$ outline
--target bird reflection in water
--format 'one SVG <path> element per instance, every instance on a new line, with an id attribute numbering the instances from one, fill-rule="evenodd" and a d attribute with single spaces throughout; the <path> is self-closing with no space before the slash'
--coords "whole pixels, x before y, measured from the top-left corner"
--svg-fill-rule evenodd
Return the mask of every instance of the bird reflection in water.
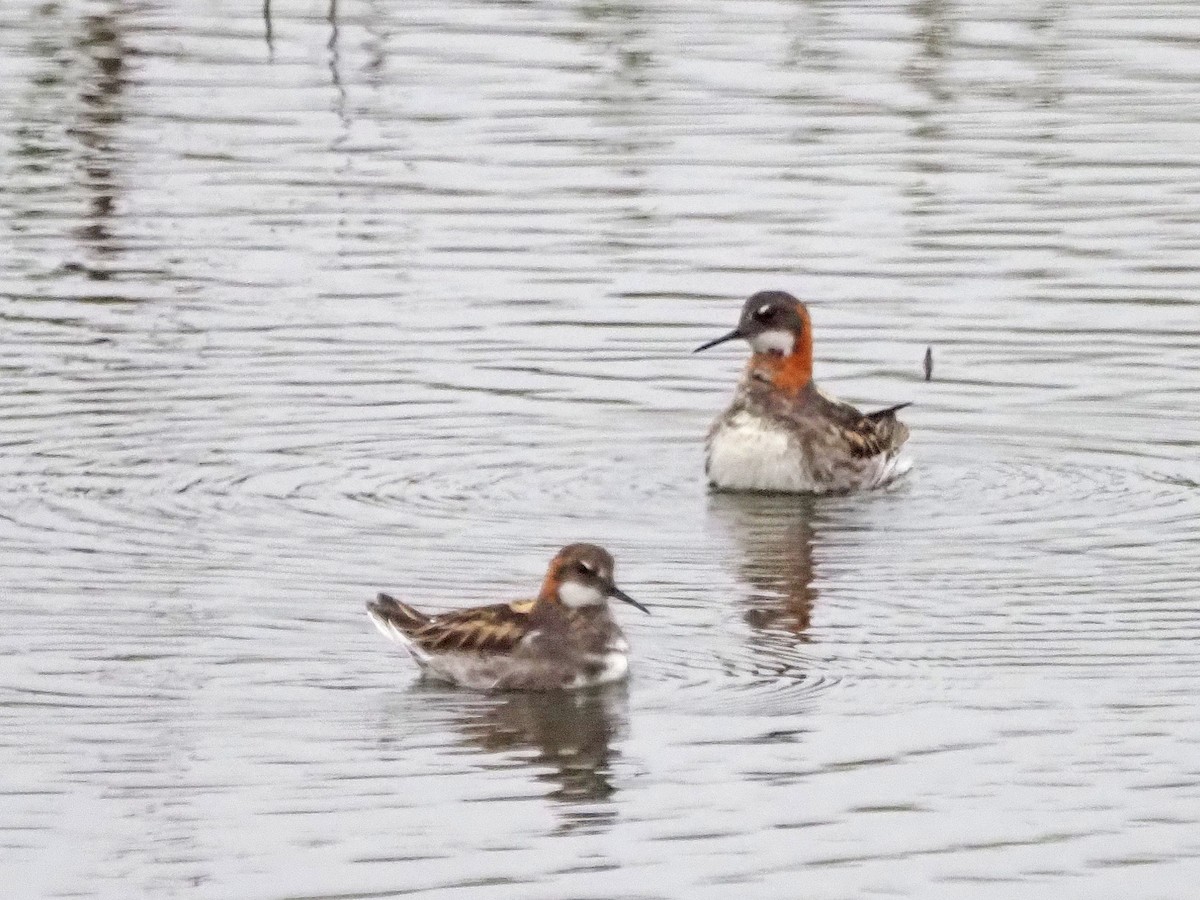
<path id="1" fill-rule="evenodd" d="M 613 817 L 606 803 L 617 791 L 612 782 L 612 765 L 619 754 L 613 744 L 628 731 L 627 686 L 620 684 L 594 690 L 574 692 L 517 692 L 494 696 L 493 702 L 463 721 L 460 728 L 466 742 L 485 751 L 521 753 L 523 762 L 543 769 L 534 777 L 551 787 L 548 797 L 567 806 L 565 825 L 570 828 L 602 824 Z"/>
<path id="2" fill-rule="evenodd" d="M 576 692 L 509 692 L 490 694 L 458 689 L 424 678 L 405 691 L 390 696 L 380 726 L 378 745 L 386 758 L 400 758 L 414 732 L 430 736 L 444 735 L 466 747 L 476 757 L 472 764 L 491 772 L 511 773 L 522 779 L 530 778 L 548 788 L 545 796 L 557 806 L 562 832 L 603 830 L 616 819 L 611 802 L 617 791 L 612 770 L 620 755 L 615 745 L 628 734 L 628 696 L 625 682 Z"/>
<path id="3" fill-rule="evenodd" d="M 746 599 L 745 621 L 760 635 L 783 639 L 786 645 L 809 640 L 808 631 L 818 590 L 813 586 L 814 498 L 795 496 L 717 493 L 710 496 L 710 511 L 732 537 L 740 552 L 739 572 L 751 589 Z"/>

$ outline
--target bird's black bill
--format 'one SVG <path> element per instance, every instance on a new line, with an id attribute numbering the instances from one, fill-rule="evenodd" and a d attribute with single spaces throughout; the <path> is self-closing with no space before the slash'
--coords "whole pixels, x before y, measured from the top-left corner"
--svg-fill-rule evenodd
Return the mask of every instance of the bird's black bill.
<path id="1" fill-rule="evenodd" d="M 631 597 L 615 586 L 610 589 L 609 595 L 631 605 L 649 615 L 650 611 L 646 607 Z"/>
<path id="2" fill-rule="evenodd" d="M 697 353 L 718 345 L 728 341 L 737 339 L 743 336 L 739 329 L 735 329 L 720 337 L 703 344 L 691 352 Z"/>

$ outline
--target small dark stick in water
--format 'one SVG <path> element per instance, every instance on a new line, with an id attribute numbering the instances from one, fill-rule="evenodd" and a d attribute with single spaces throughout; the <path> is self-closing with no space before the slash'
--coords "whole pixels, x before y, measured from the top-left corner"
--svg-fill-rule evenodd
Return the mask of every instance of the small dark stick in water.
<path id="1" fill-rule="evenodd" d="M 926 381 L 930 381 L 932 373 L 933 365 L 932 347 L 928 345 L 924 358 L 924 373 Z"/>

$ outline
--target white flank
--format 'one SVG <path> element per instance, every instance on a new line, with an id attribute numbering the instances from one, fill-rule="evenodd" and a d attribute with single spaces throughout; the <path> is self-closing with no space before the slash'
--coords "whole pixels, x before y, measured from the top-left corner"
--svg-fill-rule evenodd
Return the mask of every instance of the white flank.
<path id="1" fill-rule="evenodd" d="M 485 690 L 493 690 L 500 684 L 503 677 L 519 666 L 519 662 L 508 657 L 451 651 L 431 658 L 428 670 L 429 674 L 458 685 L 470 688 Z"/>
<path id="2" fill-rule="evenodd" d="M 627 676 L 629 669 L 628 655 L 624 652 L 613 648 L 598 658 L 603 661 L 603 667 L 600 672 L 590 677 L 581 674 L 576 677 L 570 688 L 577 689 L 610 683 L 621 680 Z"/>
<path id="3" fill-rule="evenodd" d="M 855 486 L 867 488 L 881 487 L 890 483 L 906 473 L 913 467 L 913 457 L 903 448 L 898 452 L 877 455 L 868 460 L 869 466 L 862 474 L 858 482 Z"/>

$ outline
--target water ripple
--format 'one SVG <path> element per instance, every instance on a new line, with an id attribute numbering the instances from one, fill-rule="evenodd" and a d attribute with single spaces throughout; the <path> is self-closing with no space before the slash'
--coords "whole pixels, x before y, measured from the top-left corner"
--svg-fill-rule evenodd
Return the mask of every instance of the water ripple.
<path id="1" fill-rule="evenodd" d="M 31 895 L 333 897 L 434 893 L 643 896 L 662 884 L 693 897 L 788 896 L 819 866 L 824 895 L 995 896 L 1190 894 L 1200 805 L 1196 573 L 1200 418 L 1188 414 L 1196 394 L 1197 14 L 1182 0 L 1105 4 L 830 4 L 444 3 L 202 4 L 0 2 L 0 328 L 3 332 L 0 457 L 0 761 L 6 817 L 0 873 Z M 862 406 L 908 401 L 917 469 L 888 492 L 817 500 L 711 495 L 702 484 L 702 434 L 733 388 L 743 351 L 688 352 L 730 326 L 743 296 L 778 286 L 811 300 L 819 379 Z M 616 691 L 570 698 L 482 697 L 418 682 L 411 663 L 375 635 L 361 605 L 381 587 L 436 610 L 530 595 L 558 545 L 590 538 L 615 551 L 622 585 L 654 613 L 616 612 L 633 643 L 633 680 Z M 934 380 L 923 381 L 921 359 L 932 344 Z"/>

